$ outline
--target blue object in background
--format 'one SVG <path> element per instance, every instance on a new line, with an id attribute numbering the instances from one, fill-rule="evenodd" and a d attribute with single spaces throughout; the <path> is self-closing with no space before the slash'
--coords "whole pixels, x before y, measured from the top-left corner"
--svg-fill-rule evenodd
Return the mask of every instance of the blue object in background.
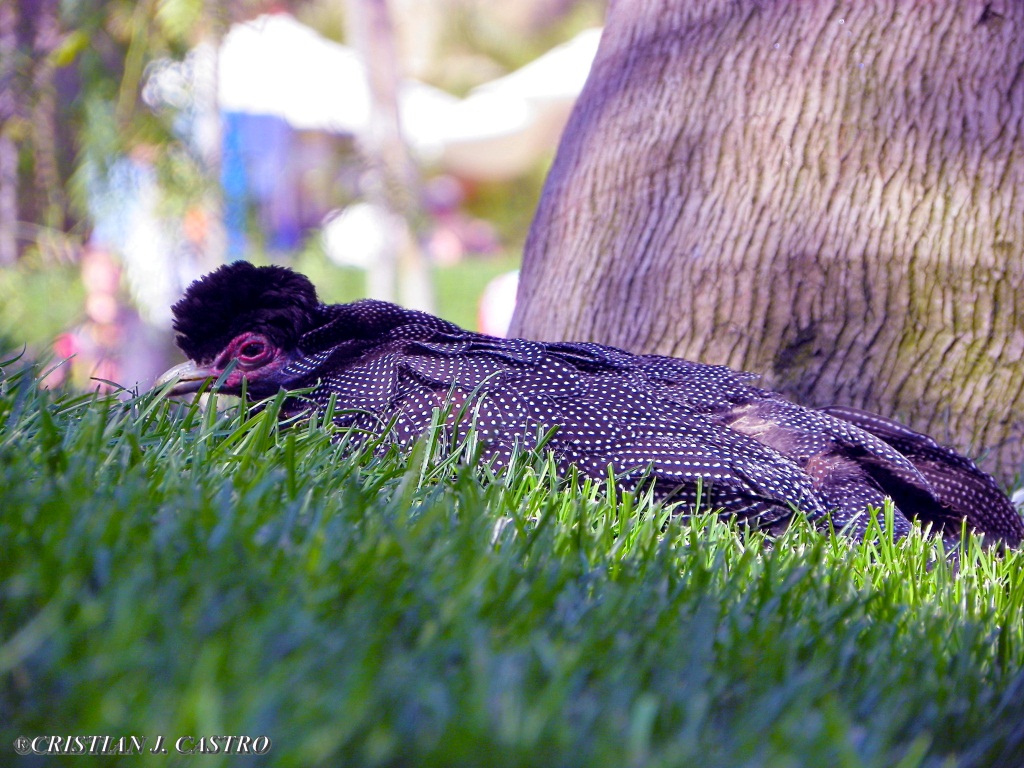
<path id="1" fill-rule="evenodd" d="M 254 206 L 258 213 L 258 220 L 265 231 L 267 247 L 272 250 L 289 251 L 299 247 L 302 234 L 297 201 L 299 197 L 292 165 L 295 132 L 283 119 L 275 116 L 224 111 L 222 118 L 223 129 L 221 179 L 224 196 L 224 222 L 227 241 L 227 255 L 230 260 L 243 259 L 248 251 L 248 226 L 249 212 Z"/>

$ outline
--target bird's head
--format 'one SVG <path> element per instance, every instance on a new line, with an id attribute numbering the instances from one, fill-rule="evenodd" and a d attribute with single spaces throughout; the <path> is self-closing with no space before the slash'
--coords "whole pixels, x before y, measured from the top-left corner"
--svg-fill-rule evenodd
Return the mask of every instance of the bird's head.
<path id="1" fill-rule="evenodd" d="M 299 355 L 298 344 L 303 335 L 318 324 L 322 308 L 314 287 L 306 277 L 282 267 L 257 267 L 245 262 L 236 262 L 220 268 L 192 284 L 173 308 L 177 344 L 190 360 L 168 371 L 159 378 L 157 386 L 177 379 L 169 394 L 178 395 L 196 392 L 209 380 L 219 378 L 230 368 L 219 389 L 226 394 L 240 394 L 245 379 L 247 390 L 255 397 L 267 397 L 290 384 L 284 369 Z"/>

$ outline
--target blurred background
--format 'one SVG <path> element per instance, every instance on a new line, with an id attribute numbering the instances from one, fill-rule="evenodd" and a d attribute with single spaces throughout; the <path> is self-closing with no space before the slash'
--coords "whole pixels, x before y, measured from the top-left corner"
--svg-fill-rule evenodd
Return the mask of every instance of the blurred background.
<path id="1" fill-rule="evenodd" d="M 237 259 L 291 266 L 309 275 L 327 303 L 373 296 L 432 311 L 466 327 L 502 335 L 511 315 L 522 246 L 562 130 L 597 49 L 604 0 L 293 0 L 3 0 L 0 4 L 0 350 L 51 358 L 46 385 L 94 389 L 143 389 L 180 357 L 173 346 L 170 307 L 190 281 L 220 264 Z"/>

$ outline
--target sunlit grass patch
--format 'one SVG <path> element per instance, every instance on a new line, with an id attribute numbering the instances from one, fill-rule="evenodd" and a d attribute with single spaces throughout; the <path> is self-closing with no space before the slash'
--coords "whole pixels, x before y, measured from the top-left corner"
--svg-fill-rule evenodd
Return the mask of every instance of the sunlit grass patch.
<path id="1" fill-rule="evenodd" d="M 1019 552 L 1000 554 L 969 541 L 954 564 L 937 539 L 916 535 L 894 542 L 881 524 L 863 543 L 819 532 L 802 519 L 775 539 L 705 512 L 683 519 L 648 499 L 557 476 L 547 456 L 524 453 L 508 472 L 489 472 L 426 440 L 409 452 L 358 450 L 336 440 L 320 418 L 280 430 L 273 402 L 256 414 L 242 403 L 218 412 L 148 394 L 126 402 L 42 391 L 15 365 L 5 366 L 0 405 L 0 748 L 14 765 L 13 738 L 53 733 L 165 736 L 228 734 L 268 735 L 274 746 L 261 762 L 276 765 L 391 765 L 1010 766 L 1024 764 L 1024 583 Z M 216 756 L 152 758 L 167 765 Z"/>

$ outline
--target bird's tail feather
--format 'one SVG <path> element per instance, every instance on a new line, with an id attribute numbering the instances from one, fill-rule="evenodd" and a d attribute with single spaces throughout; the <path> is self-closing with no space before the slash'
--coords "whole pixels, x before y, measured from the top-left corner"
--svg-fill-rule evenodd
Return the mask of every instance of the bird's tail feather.
<path id="1" fill-rule="evenodd" d="M 1013 546 L 1024 540 L 1024 521 L 1005 494 L 1001 491 L 993 478 L 979 469 L 970 459 L 895 421 L 851 407 L 827 407 L 818 409 L 829 415 L 846 421 L 884 441 L 908 459 L 928 482 L 935 497 L 950 512 L 931 522 L 946 526 L 959 524 L 960 520 L 966 519 L 969 527 L 999 537 Z"/>

